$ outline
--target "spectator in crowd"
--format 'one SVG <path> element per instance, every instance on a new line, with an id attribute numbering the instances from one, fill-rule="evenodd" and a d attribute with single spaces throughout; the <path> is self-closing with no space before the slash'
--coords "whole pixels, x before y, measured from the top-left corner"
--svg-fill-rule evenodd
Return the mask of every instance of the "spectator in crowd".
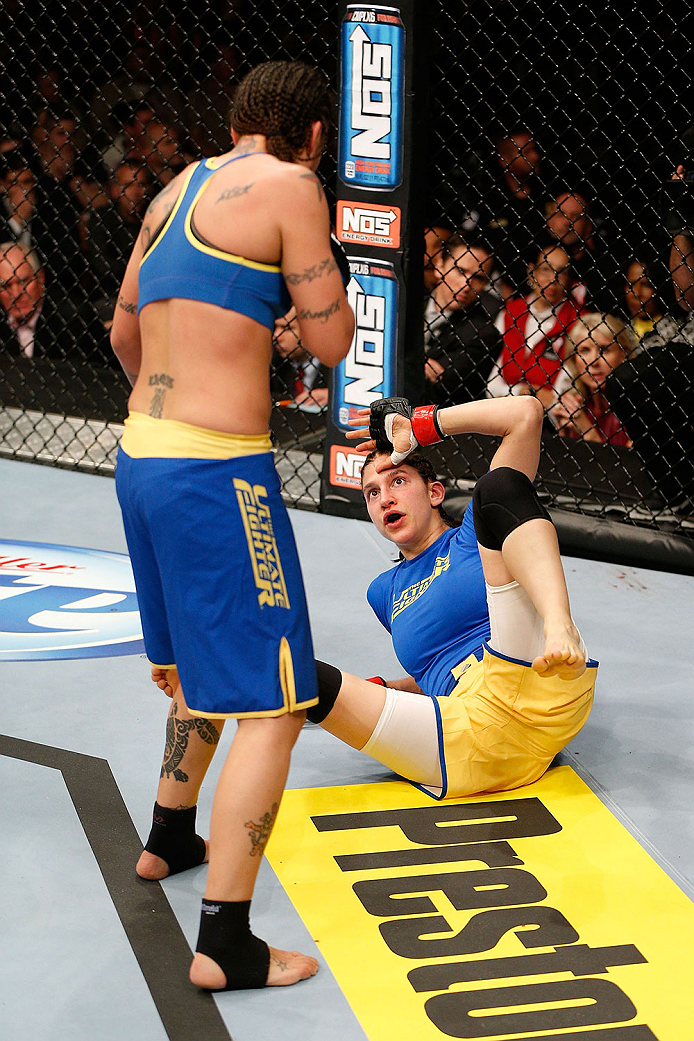
<path id="1" fill-rule="evenodd" d="M 527 127 L 518 125 L 494 135 L 493 173 L 487 182 L 480 180 L 477 188 L 478 198 L 476 205 L 480 213 L 480 233 L 489 244 L 500 265 L 503 278 L 502 295 L 506 297 L 525 290 L 526 268 L 546 239 L 546 209 L 549 192 L 542 179 L 543 158 L 539 147 L 533 135 Z"/>
<path id="2" fill-rule="evenodd" d="M 560 244 L 570 257 L 572 268 L 578 285 L 574 286 L 574 294 L 577 298 L 582 292 L 585 305 L 608 313 L 623 309 L 623 282 L 624 258 L 615 235 L 610 243 L 604 236 L 604 226 L 597 230 L 586 194 L 573 189 L 565 188 L 555 194 L 548 205 L 546 241 Z"/>
<path id="3" fill-rule="evenodd" d="M 446 243 L 454 234 L 454 227 L 444 218 L 438 218 L 425 228 L 424 239 L 424 285 L 425 293 L 431 294 L 440 280 L 440 265 L 444 252 Z"/>
<path id="4" fill-rule="evenodd" d="M 440 266 L 440 279 L 432 294 L 432 300 L 437 312 L 426 331 L 425 372 L 429 396 L 437 404 L 456 404 L 483 397 L 491 369 L 502 347 L 502 338 L 494 322 L 502 304 L 501 298 L 492 292 L 490 279 L 494 268 L 494 257 L 482 244 L 468 243 L 456 235 L 446 242 Z"/>
<path id="5" fill-rule="evenodd" d="M 272 377 L 273 394 L 278 404 L 284 406 L 301 407 L 307 410 L 318 410 L 328 405 L 328 391 L 325 370 L 320 361 L 306 350 L 300 338 L 296 310 L 293 306 L 286 315 L 276 321 L 272 338 L 273 350 Z"/>
<path id="6" fill-rule="evenodd" d="M 694 183 L 692 179 L 694 171 L 679 163 L 671 179 L 687 191 L 680 192 L 681 198 L 675 217 L 679 218 L 671 227 L 672 240 L 669 256 L 669 266 L 677 303 L 689 315 L 694 315 Z M 694 317 L 687 322 L 685 337 L 689 343 L 694 343 Z M 694 127 L 688 132 L 691 137 L 694 133 Z"/>
<path id="7" fill-rule="evenodd" d="M 74 367 L 85 358 L 96 364 L 114 366 L 103 324 L 97 320 L 95 312 L 89 304 L 79 305 L 74 299 L 48 293 L 48 275 L 36 250 L 20 242 L 9 240 L 0 244 L 0 301 L 2 308 L 0 315 L 0 335 L 3 349 L 10 354 L 21 354 L 28 358 L 50 357 L 57 360 L 69 358 Z"/>
<path id="8" fill-rule="evenodd" d="M 568 386 L 568 378 L 562 367 L 567 331 L 583 311 L 582 302 L 572 294 L 574 279 L 568 254 L 560 245 L 550 245 L 540 250 L 528 268 L 527 278 L 529 289 L 526 295 L 517 295 L 506 301 L 497 318 L 497 326 L 503 337 L 503 347 L 487 383 L 487 395 L 494 397 L 507 394 L 534 393 L 548 410 Z"/>
<path id="9" fill-rule="evenodd" d="M 34 81 L 34 94 L 29 100 L 29 126 L 49 126 L 56 112 L 70 112 L 78 121 L 78 107 L 69 101 L 68 95 L 71 91 L 70 83 L 66 81 L 64 70 L 53 59 L 52 54 L 46 54 L 38 58 L 33 75 Z"/>
<path id="10" fill-rule="evenodd" d="M 694 407 L 694 238 L 694 183 L 690 179 L 694 170 L 694 126 L 682 135 L 681 142 L 686 162 L 679 163 L 665 187 L 667 211 L 663 214 L 664 225 L 672 241 L 667 257 L 676 302 L 687 317 L 671 336 L 664 322 L 644 335 L 635 354 L 606 379 L 605 393 L 613 410 L 629 432 L 634 451 L 644 463 L 644 468 L 651 479 L 656 502 L 679 512 L 694 513 L 694 425 L 691 420 Z"/>
<path id="11" fill-rule="evenodd" d="M 206 70 L 206 74 L 189 94 L 189 110 L 186 116 L 186 126 L 197 149 L 204 155 L 216 154 L 227 150 L 229 137 L 229 106 L 230 86 L 234 83 L 239 62 L 238 51 L 230 41 L 209 41 L 207 48 L 203 46 L 199 65 Z M 210 52 L 208 61 L 204 61 L 206 48 Z"/>
<path id="12" fill-rule="evenodd" d="M 0 156 L 2 156 L 18 147 L 22 147 L 26 145 L 26 136 L 18 122 L 14 122 L 7 128 L 5 133 L 0 134 Z"/>
<path id="13" fill-rule="evenodd" d="M 133 41 L 121 71 L 103 83 L 94 78 L 94 90 L 89 100 L 90 130 L 92 139 L 97 142 L 104 142 L 106 148 L 123 131 L 123 113 L 120 106 L 124 103 L 133 107 L 145 102 L 163 123 L 176 123 L 181 121 L 188 105 L 184 95 L 167 71 L 163 60 L 156 47 L 139 34 Z"/>
<path id="14" fill-rule="evenodd" d="M 148 122 L 132 154 L 139 154 L 149 170 L 154 182 L 154 191 L 161 190 L 189 163 L 196 157 L 184 151 L 182 134 L 178 128 L 172 124 L 166 124 L 156 118 Z"/>
<path id="15" fill-rule="evenodd" d="M 29 155 L 23 146 L 18 145 L 0 153 L 0 241 L 13 240 L 32 247 L 32 221 L 36 206 L 36 180 Z"/>
<path id="16" fill-rule="evenodd" d="M 566 333 L 565 367 L 572 377 L 572 386 L 561 395 L 559 401 L 551 408 L 551 417 L 561 437 L 631 447 L 631 442 L 623 425 L 610 407 L 606 396 L 605 385 L 608 378 L 634 351 L 636 344 L 629 328 L 621 318 L 608 314 L 589 312 L 581 315 Z"/>
<path id="17" fill-rule="evenodd" d="M 36 244 L 41 254 L 46 270 L 48 291 L 52 293 L 54 283 L 59 292 L 69 295 L 78 291 L 84 270 L 84 264 L 79 235 L 79 216 L 84 208 L 84 201 L 73 188 L 72 177 L 77 155 L 75 146 L 76 122 L 72 114 L 64 113 L 35 128 L 32 134 L 38 156 L 36 190 L 36 208 L 32 227 Z"/>
<path id="18" fill-rule="evenodd" d="M 103 319 L 110 322 L 127 263 L 140 229 L 143 216 L 151 196 L 152 179 L 147 167 L 133 161 L 125 160 L 115 167 L 107 186 L 108 203 L 91 211 L 87 225 L 86 254 L 91 276 L 95 284 L 95 299 Z"/>
<path id="19" fill-rule="evenodd" d="M 680 323 L 675 316 L 669 314 L 656 285 L 656 280 L 652 273 L 652 262 L 633 257 L 628 262 L 625 269 L 624 296 L 625 308 L 635 340 L 639 343 L 646 338 L 646 344 L 654 333 L 660 338 L 671 339 L 677 335 Z"/>
<path id="20" fill-rule="evenodd" d="M 0 304 L 2 308 L 2 345 L 4 350 L 32 358 L 35 353 L 37 337 L 37 327 L 44 303 L 45 293 L 45 277 L 37 253 L 26 245 L 16 240 L 8 240 L 0 243 Z"/>
<path id="21" fill-rule="evenodd" d="M 132 151 L 138 151 L 140 140 L 150 122 L 155 119 L 155 111 L 146 99 L 139 99 L 132 103 L 120 102 L 115 106 L 111 117 L 112 121 L 118 128 L 114 133 L 112 139 L 102 154 L 102 160 L 106 169 L 111 173 Z"/>

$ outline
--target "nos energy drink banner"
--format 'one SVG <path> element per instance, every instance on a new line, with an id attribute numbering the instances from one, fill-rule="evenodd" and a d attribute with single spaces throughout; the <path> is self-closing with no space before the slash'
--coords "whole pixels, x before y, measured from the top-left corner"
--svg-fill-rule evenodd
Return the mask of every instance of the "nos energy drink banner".
<path id="1" fill-rule="evenodd" d="M 403 346 L 417 336 L 416 322 L 409 334 L 408 282 L 415 278 L 415 301 L 422 301 L 421 224 L 411 220 L 410 191 L 412 180 L 414 106 L 408 93 L 413 76 L 408 48 L 413 37 L 414 0 L 397 6 L 347 4 L 341 25 L 337 205 L 334 231 L 349 257 L 351 280 L 346 293 L 355 315 L 355 334 L 348 356 L 332 371 L 320 500 L 324 512 L 359 517 L 366 516 L 360 489 L 361 456 L 354 451 L 354 442 L 346 439 L 350 418 L 377 399 L 407 392 Z M 413 253 L 409 246 L 413 233 L 419 236 Z M 409 272 L 411 255 L 416 261 Z"/>

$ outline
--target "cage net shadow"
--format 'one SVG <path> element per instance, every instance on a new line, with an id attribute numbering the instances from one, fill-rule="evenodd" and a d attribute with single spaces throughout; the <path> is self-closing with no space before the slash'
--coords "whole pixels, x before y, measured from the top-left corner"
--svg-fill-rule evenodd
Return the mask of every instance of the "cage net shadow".
<path id="1" fill-rule="evenodd" d="M 427 158 L 423 312 L 425 398 L 444 405 L 501 394 L 533 393 L 546 407 L 539 489 L 550 506 L 690 537 L 694 528 L 694 449 L 691 422 L 694 364 L 694 158 L 691 65 L 682 11 L 662 0 L 637 11 L 616 3 L 434 2 L 428 51 L 428 120 L 419 130 Z M 321 65 L 337 88 L 340 5 L 305 0 L 202 0 L 196 5 L 48 3 L 12 1 L 3 5 L 0 50 L 4 72 L 0 151 L 0 455 L 111 474 L 130 389 L 110 350 L 109 329 L 121 279 L 147 203 L 189 162 L 229 149 L 228 106 L 234 86 L 249 69 L 265 59 L 296 58 Z M 326 371 L 303 350 L 290 314 L 275 329 L 272 371 L 272 432 L 286 501 L 317 510 L 328 392 Z M 470 436 L 434 450 L 443 476 L 464 493 L 489 463 L 490 446 Z M 321 168 L 332 213 L 335 205 L 336 146 L 333 140 Z"/>

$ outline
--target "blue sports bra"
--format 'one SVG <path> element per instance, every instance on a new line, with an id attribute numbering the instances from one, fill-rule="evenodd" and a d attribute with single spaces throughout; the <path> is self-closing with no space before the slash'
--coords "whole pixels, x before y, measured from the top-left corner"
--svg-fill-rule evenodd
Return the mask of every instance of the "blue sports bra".
<path id="1" fill-rule="evenodd" d="M 195 207 L 213 175 L 228 163 L 245 156 L 236 156 L 217 167 L 210 158 L 195 164 L 188 173 L 176 203 L 141 260 L 139 274 L 138 313 L 147 303 L 168 298 L 182 298 L 202 301 L 241 313 L 272 329 L 276 320 L 290 310 L 291 300 L 279 266 L 252 261 L 223 251 L 203 240 L 195 230 L 193 218 Z"/>

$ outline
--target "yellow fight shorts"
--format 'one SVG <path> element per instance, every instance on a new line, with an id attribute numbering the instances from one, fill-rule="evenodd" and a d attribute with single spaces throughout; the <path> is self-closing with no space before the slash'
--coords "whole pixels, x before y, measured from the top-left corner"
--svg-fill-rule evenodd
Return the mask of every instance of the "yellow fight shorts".
<path id="1" fill-rule="evenodd" d="M 590 659 L 585 672 L 578 679 L 542 678 L 527 663 L 503 656 L 485 644 L 482 662 L 472 655 L 461 663 L 459 680 L 450 695 L 433 698 L 439 724 L 439 748 L 443 786 L 439 798 L 466 796 L 486 792 L 503 791 L 532 783 L 541 777 L 554 758 L 579 731 L 587 719 L 592 706 L 598 663 Z"/>

